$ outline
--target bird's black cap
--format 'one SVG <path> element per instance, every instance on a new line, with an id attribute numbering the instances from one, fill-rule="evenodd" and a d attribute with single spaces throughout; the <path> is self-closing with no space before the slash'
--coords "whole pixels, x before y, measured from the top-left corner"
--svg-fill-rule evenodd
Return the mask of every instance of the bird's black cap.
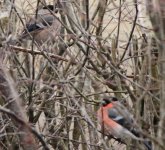
<path id="1" fill-rule="evenodd" d="M 117 101 L 119 100 L 115 97 L 104 97 L 101 103 L 103 107 L 104 106 L 105 106 L 112 102 Z"/>
<path id="2" fill-rule="evenodd" d="M 47 9 L 55 12 L 56 14 L 58 11 L 57 5 L 53 6 L 55 5 L 47 5 L 42 8 L 43 9 Z"/>
<path id="3" fill-rule="evenodd" d="M 55 7 L 52 5 L 47 5 L 42 8 L 44 9 L 49 9 L 53 11 Z"/>

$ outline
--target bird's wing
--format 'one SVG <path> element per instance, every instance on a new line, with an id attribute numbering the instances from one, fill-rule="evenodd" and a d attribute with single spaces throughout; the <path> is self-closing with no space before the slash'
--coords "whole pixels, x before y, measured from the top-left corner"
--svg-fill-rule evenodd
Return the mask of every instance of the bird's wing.
<path id="1" fill-rule="evenodd" d="M 48 27 L 51 26 L 54 20 L 55 19 L 53 15 L 52 16 L 48 10 L 41 10 L 43 11 L 39 11 L 37 17 L 37 19 L 34 19 L 34 18 L 30 20 L 28 24 L 26 24 L 26 31 L 31 32 L 36 31 L 37 29 L 37 31 Z"/>
<path id="2" fill-rule="evenodd" d="M 112 108 L 108 109 L 108 114 L 109 118 L 110 118 L 117 123 L 120 124 L 120 125 L 128 130 L 136 136 L 139 137 L 139 134 L 140 132 L 137 127 L 132 116 L 127 110 L 124 106 L 119 103 L 115 103 L 115 106 Z"/>
<path id="3" fill-rule="evenodd" d="M 26 28 L 28 32 L 32 32 L 43 28 L 40 24 L 35 23 L 33 24 L 28 24 L 27 23 Z"/>
<path id="4" fill-rule="evenodd" d="M 119 111 L 121 110 L 118 110 L 118 109 L 114 107 L 115 108 L 112 108 L 108 109 L 108 115 L 110 119 L 111 119 L 125 128 L 129 130 L 131 129 L 133 121 L 132 119 L 126 117 L 130 117 L 128 116 L 122 115 L 124 114 Z"/>
<path id="5" fill-rule="evenodd" d="M 48 16 L 41 16 L 40 19 L 37 20 L 29 23 L 29 24 L 26 25 L 26 29 L 27 28 L 29 32 L 31 32 L 37 29 L 42 29 L 46 27 L 51 26 L 54 20 L 54 17 L 50 15 Z"/>

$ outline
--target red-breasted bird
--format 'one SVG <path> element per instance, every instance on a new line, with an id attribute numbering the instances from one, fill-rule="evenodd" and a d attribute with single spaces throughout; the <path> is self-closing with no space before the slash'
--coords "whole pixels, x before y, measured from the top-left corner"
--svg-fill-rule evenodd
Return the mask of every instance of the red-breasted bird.
<path id="1" fill-rule="evenodd" d="M 98 120 L 100 124 L 105 135 L 110 135 L 116 138 L 123 140 L 127 138 L 131 138 L 142 141 L 148 150 L 152 150 L 150 142 L 144 139 L 143 140 L 142 132 L 138 126 L 137 125 L 133 118 L 133 115 L 127 110 L 125 106 L 120 103 L 116 97 L 107 97 L 102 99 L 102 105 L 99 109 L 97 113 Z"/>

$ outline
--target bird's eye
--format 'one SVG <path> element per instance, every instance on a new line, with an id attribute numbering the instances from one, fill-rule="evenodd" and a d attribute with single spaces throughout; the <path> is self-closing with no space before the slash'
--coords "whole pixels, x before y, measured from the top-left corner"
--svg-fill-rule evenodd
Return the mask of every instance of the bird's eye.
<path id="1" fill-rule="evenodd" d="M 108 99 L 103 98 L 105 99 L 102 100 L 102 106 L 105 106 L 109 104 L 110 103 L 112 102 Z"/>
<path id="2" fill-rule="evenodd" d="M 119 100 L 115 97 L 112 97 L 112 101 L 117 101 Z"/>
<path id="3" fill-rule="evenodd" d="M 101 103 L 102 106 L 106 106 L 108 104 L 103 100 Z"/>

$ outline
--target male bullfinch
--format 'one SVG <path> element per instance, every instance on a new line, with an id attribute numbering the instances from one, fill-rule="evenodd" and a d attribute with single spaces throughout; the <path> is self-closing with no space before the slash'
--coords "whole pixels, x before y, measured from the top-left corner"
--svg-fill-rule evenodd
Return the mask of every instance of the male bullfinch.
<path id="1" fill-rule="evenodd" d="M 24 29 L 23 34 L 22 32 L 21 38 L 29 38 L 27 39 L 34 37 L 34 40 L 40 45 L 48 41 L 54 42 L 56 41 L 56 37 L 60 34 L 61 26 L 61 24 L 53 14 L 58 12 L 56 7 L 52 5 L 48 5 L 46 6 L 45 6 L 41 9 L 39 9 L 37 15 L 35 19 L 35 17 L 31 19 L 30 20 L 26 25 L 26 29 Z"/>
<path id="2" fill-rule="evenodd" d="M 97 113 L 98 120 L 102 128 L 105 135 L 111 135 L 122 140 L 126 139 L 127 138 L 131 138 L 142 141 L 145 145 L 147 149 L 147 150 L 151 150 L 151 144 L 148 143 L 150 142 L 143 139 L 141 134 L 139 133 L 142 133 L 140 129 L 137 126 L 133 118 L 133 117 L 128 111 L 125 106 L 124 106 L 120 103 L 116 97 L 107 97 L 102 100 L 102 105 L 99 109 Z"/>

